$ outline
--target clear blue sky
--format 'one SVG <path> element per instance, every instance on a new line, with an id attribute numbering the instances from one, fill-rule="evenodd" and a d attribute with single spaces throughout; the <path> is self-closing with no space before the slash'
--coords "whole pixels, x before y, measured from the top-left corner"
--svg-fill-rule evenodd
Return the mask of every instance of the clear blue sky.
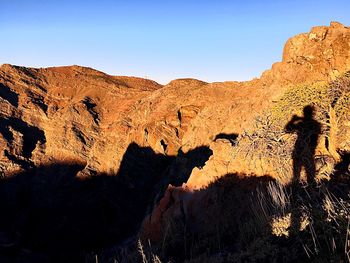
<path id="1" fill-rule="evenodd" d="M 187 0 L 161 1 L 149 0 L 145 1 L 129 0 L 56 0 L 0 0 L 0 64 L 7 63 L 26 66 L 41 67 L 75 64 L 92 67 L 113 75 L 131 75 L 150 78 L 164 84 L 175 78 L 192 77 L 208 81 L 245 80 L 258 76 L 274 62 L 280 61 L 284 44 L 287 39 L 296 34 L 309 31 L 312 26 L 321 25 L 329 25 L 330 21 L 334 20 L 350 26 L 350 0 L 277 0 L 273 1 L 255 0 L 249 1 L 237 0 Z"/>

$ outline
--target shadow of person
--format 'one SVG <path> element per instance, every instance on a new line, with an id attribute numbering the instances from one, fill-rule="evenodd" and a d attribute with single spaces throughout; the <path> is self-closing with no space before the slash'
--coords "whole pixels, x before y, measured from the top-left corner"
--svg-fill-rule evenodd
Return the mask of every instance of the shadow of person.
<path id="1" fill-rule="evenodd" d="M 140 227 L 146 215 L 152 212 L 153 208 L 163 195 L 168 185 L 182 185 L 188 178 L 193 168 L 204 164 L 213 153 L 207 146 L 198 147 L 182 154 L 181 159 L 177 156 L 167 156 L 155 152 L 149 147 L 142 147 L 134 143 L 130 143 L 124 154 L 117 174 L 100 173 L 87 178 L 80 178 L 76 175 L 87 165 L 78 161 L 64 162 L 57 161 L 44 165 L 25 170 L 11 176 L 0 179 L 0 211 L 5 211 L 0 217 L 0 262 L 85 262 L 86 251 L 96 253 L 103 250 L 113 250 L 136 240 Z"/>
<path id="2" fill-rule="evenodd" d="M 293 163 L 293 183 L 298 183 L 300 179 L 301 170 L 303 166 L 306 172 L 307 180 L 307 184 L 313 184 L 315 181 L 315 175 L 316 171 L 314 159 L 315 150 L 318 142 L 319 135 L 321 131 L 321 124 L 314 119 L 314 107 L 310 105 L 305 106 L 303 110 L 304 116 L 300 117 L 294 114 L 292 118 L 285 127 L 285 131 L 288 133 L 297 133 L 297 139 L 295 143 L 294 148 L 292 155 Z"/>
<path id="3" fill-rule="evenodd" d="M 316 166 L 315 168 L 314 156 L 319 137 L 321 130 L 321 124 L 314 119 L 314 107 L 310 105 L 304 107 L 303 112 L 304 116 L 302 117 L 294 115 L 284 128 L 287 133 L 297 133 L 297 137 L 292 154 L 293 164 L 293 174 L 291 204 L 291 217 L 290 234 L 292 238 L 298 235 L 301 225 L 301 219 L 303 215 L 302 209 L 303 207 L 303 199 L 300 195 L 302 191 L 300 191 L 300 177 L 302 168 L 304 167 L 306 174 L 307 184 L 313 186 L 315 182 Z"/>

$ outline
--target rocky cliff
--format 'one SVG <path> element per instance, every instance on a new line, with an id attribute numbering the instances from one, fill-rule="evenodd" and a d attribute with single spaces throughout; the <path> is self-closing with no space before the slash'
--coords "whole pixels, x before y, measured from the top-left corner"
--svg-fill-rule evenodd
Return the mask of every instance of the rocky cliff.
<path id="1" fill-rule="evenodd" d="M 143 147 L 151 147 L 156 153 L 171 156 L 185 154 L 201 146 L 209 146 L 214 153 L 203 166 L 193 168 L 189 178 L 182 188 L 170 188 L 154 213 L 147 221 L 145 229 L 155 229 L 163 212 L 172 204 L 187 202 L 191 204 L 197 202 L 187 196 L 193 190 L 205 187 L 216 178 L 235 172 L 242 172 L 260 175 L 267 173 L 278 178 L 278 172 L 263 160 L 253 165 L 246 163 L 247 159 L 254 158 L 240 153 L 247 135 L 256 137 L 256 118 L 266 112 L 271 110 L 279 99 L 293 86 L 320 84 L 328 83 L 350 70 L 350 28 L 333 21 L 329 26 L 313 27 L 309 33 L 300 34 L 288 40 L 284 49 L 282 61 L 274 64 L 271 69 L 264 72 L 260 78 L 245 82 L 226 82 L 208 83 L 193 79 L 181 79 L 175 80 L 164 86 L 150 80 L 132 77 L 121 77 L 111 76 L 92 69 L 76 66 L 35 69 L 4 64 L 0 68 L 0 169 L 1 177 L 9 177 L 16 172 L 57 162 L 76 162 L 83 165 L 77 176 L 85 178 L 95 174 L 117 174 L 123 156 L 128 146 L 134 142 Z M 174 210 L 179 209 L 179 205 L 174 205 Z"/>
<path id="2" fill-rule="evenodd" d="M 153 81 L 139 78 L 110 76 L 92 69 L 77 66 L 39 69 L 19 67 L 5 64 L 0 67 L 1 139 L 0 168 L 6 174 L 22 167 L 42 164 L 54 160 L 77 159 L 87 165 L 82 174 L 90 174 L 96 172 L 117 172 L 122 155 L 129 143 L 134 141 L 143 146 L 151 146 L 155 151 L 165 154 L 176 154 L 180 148 L 185 151 L 201 145 L 211 145 L 215 152 L 213 159 L 225 159 L 223 141 L 230 143 L 227 139 L 215 139 L 218 134 L 239 134 L 252 127 L 254 118 L 271 105 L 286 89 L 290 83 L 294 85 L 307 82 L 328 81 L 350 69 L 350 29 L 336 22 L 332 22 L 330 26 L 315 27 L 308 33 L 298 35 L 288 40 L 284 49 L 282 62 L 275 63 L 270 70 L 264 72 L 261 78 L 246 82 L 207 83 L 191 79 L 174 80 L 167 85 L 162 86 Z"/>
<path id="3" fill-rule="evenodd" d="M 126 142 L 130 129 L 130 113 L 136 103 L 162 86 L 153 81 L 143 79 L 127 77 L 113 77 L 91 69 L 77 66 L 41 69 L 34 69 L 7 65 L 3 65 L 0 70 L 1 86 L 1 156 L 0 160 L 2 170 L 5 174 L 20 168 L 39 165 L 59 160 L 73 159 L 86 164 L 83 174 L 88 174 L 92 172 L 116 172 L 119 167 L 120 158 L 127 146 Z"/>

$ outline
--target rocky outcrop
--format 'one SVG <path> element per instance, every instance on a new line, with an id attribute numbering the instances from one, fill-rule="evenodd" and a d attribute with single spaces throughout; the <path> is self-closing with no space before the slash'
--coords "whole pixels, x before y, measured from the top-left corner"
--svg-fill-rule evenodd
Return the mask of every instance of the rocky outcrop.
<path id="1" fill-rule="evenodd" d="M 128 144 L 134 141 L 143 146 L 151 146 L 155 151 L 165 154 L 176 154 L 181 147 L 184 152 L 202 145 L 212 145 L 213 149 L 220 148 L 223 142 L 215 142 L 215 136 L 219 134 L 239 134 L 252 128 L 254 118 L 270 106 L 289 84 L 320 81 L 326 81 L 350 69 L 350 29 L 333 21 L 329 27 L 315 27 L 308 33 L 298 35 L 288 40 L 284 49 L 283 60 L 273 65 L 272 69 L 263 73 L 262 78 L 246 82 L 207 83 L 192 79 L 174 80 L 164 87 L 150 80 L 131 77 L 114 77 L 92 69 L 76 66 L 41 69 L 35 69 L 5 65 L 1 66 L 0 75 L 1 90 L 0 95 L 2 126 L 0 167 L 5 173 L 30 165 L 38 165 L 53 160 L 78 159 L 86 163 L 86 168 L 83 173 L 109 172 L 114 173 L 118 170 L 120 160 Z M 213 160 L 228 153 L 217 152 Z M 217 170 L 224 170 L 223 165 L 215 165 Z M 15 124 L 16 120 L 21 123 Z"/>
<path id="2" fill-rule="evenodd" d="M 0 69 L 1 91 L 0 95 L 1 111 L 0 115 L 1 121 L 1 149 L 0 166 L 3 172 L 8 173 L 17 169 L 29 166 L 37 166 L 57 160 L 75 159 L 87 164 L 84 173 L 103 172 L 117 172 L 122 154 L 128 145 L 126 141 L 130 128 L 129 121 L 129 114 L 133 104 L 162 86 L 153 81 L 138 78 L 124 77 L 113 77 L 92 69 L 75 66 L 67 67 L 40 69 L 31 69 L 3 64 Z"/>
<path id="3" fill-rule="evenodd" d="M 288 40 L 284 48 L 282 62 L 275 63 L 269 71 L 263 72 L 262 79 L 266 86 L 273 83 L 290 83 L 295 84 L 303 82 L 311 82 L 329 80 L 333 79 L 342 73 L 350 70 L 350 32 L 349 28 L 337 22 L 331 22 L 330 26 L 319 26 L 312 28 L 310 32 L 297 35 Z"/>
<path id="4" fill-rule="evenodd" d="M 1 175 L 6 177 L 18 171 L 53 163 L 57 161 L 63 162 L 72 161 L 83 164 L 83 168 L 77 175 L 81 177 L 86 177 L 96 174 L 117 174 L 123 155 L 130 144 L 134 142 L 143 147 L 150 147 L 158 154 L 169 156 L 178 155 L 181 163 L 181 155 L 201 146 L 209 146 L 213 154 L 206 163 L 192 167 L 191 174 L 183 188 L 171 189 L 161 201 L 161 205 L 149 219 L 155 225 L 154 218 L 158 218 L 172 204 L 168 204 L 173 194 L 175 202 L 191 202 L 191 191 L 205 187 L 216 178 L 231 173 L 243 171 L 247 173 L 263 174 L 266 170 L 246 165 L 243 160 L 232 157 L 237 136 L 247 131 L 254 130 L 255 118 L 273 105 L 276 100 L 291 85 L 328 81 L 350 70 L 350 28 L 333 21 L 330 26 L 315 27 L 308 33 L 300 34 L 288 40 L 284 49 L 282 61 L 274 64 L 271 69 L 263 73 L 261 78 L 246 82 L 231 82 L 209 83 L 193 79 L 183 79 L 175 80 L 164 86 L 150 80 L 132 77 L 114 77 L 89 68 L 75 66 L 38 69 L 21 67 L 4 64 L 0 68 L 0 167 Z"/>

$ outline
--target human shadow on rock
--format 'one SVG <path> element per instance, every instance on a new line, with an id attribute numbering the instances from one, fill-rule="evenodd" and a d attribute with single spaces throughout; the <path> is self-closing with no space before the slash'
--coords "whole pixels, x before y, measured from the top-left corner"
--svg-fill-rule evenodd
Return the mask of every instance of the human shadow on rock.
<path id="1" fill-rule="evenodd" d="M 314 183 L 315 179 L 316 170 L 314 158 L 316 148 L 318 143 L 318 139 L 321 132 L 321 125 L 318 121 L 314 119 L 315 111 L 314 107 L 310 105 L 304 106 L 303 112 L 304 116 L 302 117 L 295 115 L 294 114 L 292 118 L 286 125 L 284 130 L 288 133 L 297 133 L 297 138 L 294 147 L 292 155 L 293 163 L 293 180 L 295 183 L 299 183 L 301 171 L 302 167 L 304 167 L 306 173 L 307 179 L 307 183 L 312 184 Z"/>
<path id="2" fill-rule="evenodd" d="M 72 162 L 57 162 L 44 166 L 33 168 L 10 177 L 0 180 L 0 208 L 3 213 L 0 219 L 0 259 L 21 257 L 23 251 L 32 251 L 31 255 L 38 255 L 45 262 L 84 262 L 86 252 L 120 246 L 134 239 L 145 216 L 152 211 L 154 205 L 162 196 L 169 183 L 178 185 L 188 178 L 192 169 L 197 165 L 203 165 L 212 153 L 208 147 L 203 146 L 182 154 L 180 159 L 174 156 L 166 156 L 155 153 L 150 147 L 141 147 L 132 142 L 128 147 L 123 157 L 119 171 L 116 175 L 104 174 L 97 174 L 88 178 L 81 178 L 77 177 L 78 172 L 84 169 L 86 163 Z M 25 262 L 30 262 L 28 254 Z M 36 256 L 34 262 L 39 262 Z M 177 167 L 182 166 L 183 170 Z"/>

